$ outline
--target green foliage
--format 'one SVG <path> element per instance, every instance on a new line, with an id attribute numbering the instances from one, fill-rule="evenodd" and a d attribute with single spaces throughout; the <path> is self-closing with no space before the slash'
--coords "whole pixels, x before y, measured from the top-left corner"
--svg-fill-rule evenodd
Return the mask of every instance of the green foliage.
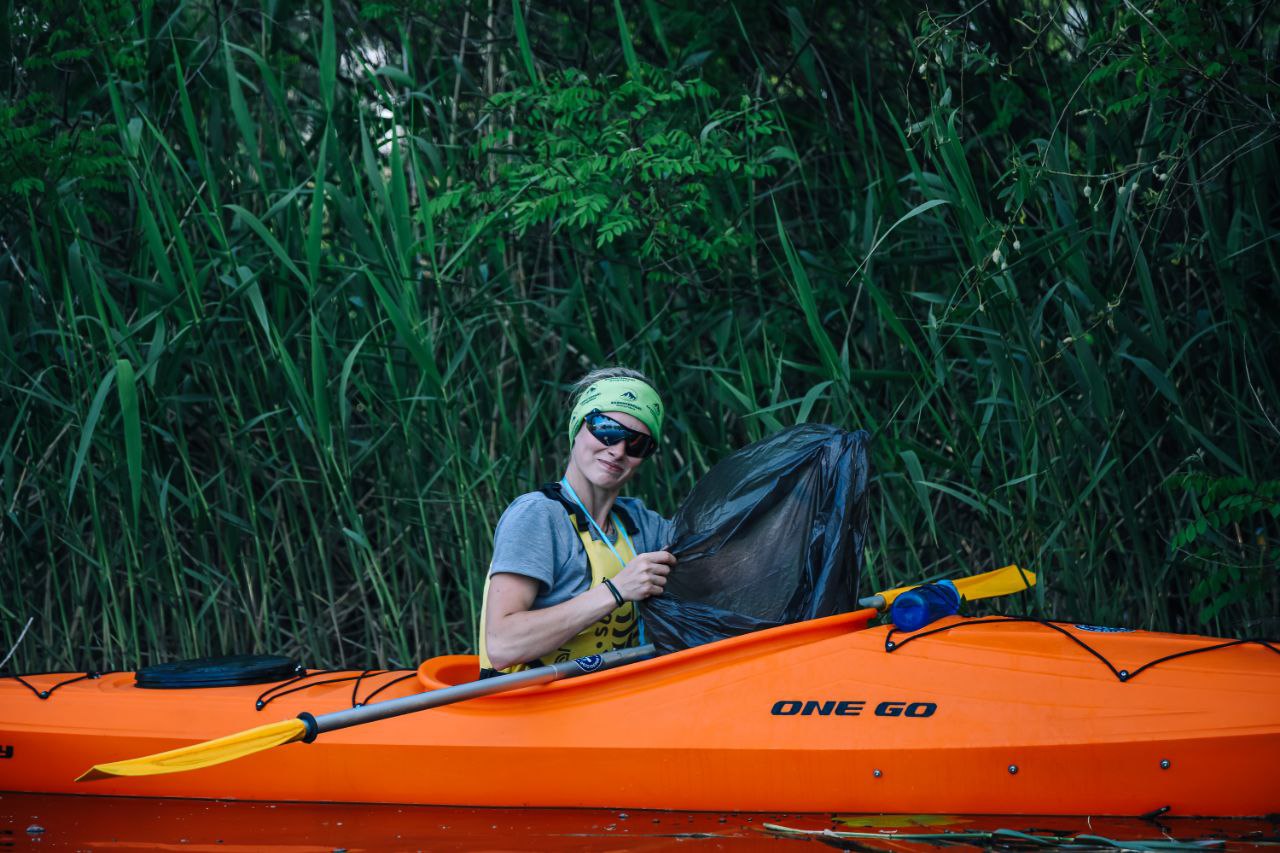
<path id="1" fill-rule="evenodd" d="M 1093 34 L 1090 47 L 1106 49 L 1105 58 L 1084 80 L 1095 100 L 1100 93 L 1112 96 L 1098 107 L 1103 116 L 1124 115 L 1138 108 L 1169 98 L 1180 100 L 1190 85 L 1225 77 L 1230 63 L 1246 73 L 1257 74 L 1261 69 L 1246 66 L 1251 54 L 1224 41 L 1218 25 L 1224 16 L 1248 14 L 1252 4 L 1235 1 L 1220 4 L 1216 12 L 1197 4 L 1159 4 L 1145 10 L 1130 6 L 1120 13 L 1116 26 Z"/>
<path id="2" fill-rule="evenodd" d="M 1176 531 L 1170 543 L 1170 549 L 1201 577 L 1191 591 L 1191 601 L 1199 606 L 1197 617 L 1202 626 L 1213 624 L 1224 610 L 1256 596 L 1265 596 L 1280 565 L 1280 480 L 1256 482 L 1246 476 L 1214 477 L 1198 473 L 1179 476 L 1175 482 L 1191 498 L 1196 517 Z"/>
<path id="3" fill-rule="evenodd" d="M 117 141 L 118 129 L 111 123 L 100 123 L 69 125 L 61 120 L 47 98 L 33 92 L 15 101 L 0 101 L 0 205 L 12 215 L 24 209 L 30 196 L 40 196 L 47 192 L 67 192 L 87 196 L 108 192 L 117 187 L 124 160 Z"/>
<path id="4" fill-rule="evenodd" d="M 1236 544 L 1249 548 L 1257 545 L 1259 561 L 1265 564 L 1280 560 L 1280 540 L 1274 535 L 1268 536 L 1264 521 L 1280 519 L 1280 479 L 1257 483 L 1246 477 L 1213 478 L 1203 474 L 1189 474 L 1178 478 L 1178 485 L 1193 498 L 1198 498 L 1198 519 L 1177 531 L 1170 543 L 1171 550 L 1186 548 L 1198 542 L 1203 546 L 1206 535 L 1228 535 Z"/>
<path id="5" fill-rule="evenodd" d="M 209 653 L 287 652 L 317 664 L 411 665 L 426 655 L 471 647 L 494 522 L 512 497 L 562 473 L 564 389 L 589 366 L 626 362 L 659 378 L 673 418 L 662 453 L 643 467 L 634 492 L 668 513 L 706 468 L 731 449 L 790 423 L 813 420 L 873 430 L 876 482 L 867 589 L 1018 562 L 1040 573 L 1036 593 L 990 606 L 1104 623 L 1263 636 L 1280 632 L 1274 525 L 1278 450 L 1280 148 L 1270 107 L 1280 6 L 1262 3 L 977 3 L 956 11 L 913 3 L 528 4 L 407 0 L 274 4 L 20 2 L 0 38 L 0 194 L 0 650 L 37 616 L 13 663 L 20 669 L 133 664 Z M 1218 477 L 1181 482 L 1188 460 Z"/>
<path id="6" fill-rule="evenodd" d="M 59 0 L 12 3 L 8 28 L 11 57 L 0 72 L 0 212 L 0 222 L 47 193 L 69 193 L 82 199 L 98 197 L 118 187 L 124 160 L 119 144 L 119 127 L 110 119 L 106 93 L 93 79 L 102 74 L 126 77 L 137 73 L 143 65 L 136 45 L 127 37 L 135 19 L 134 5 L 123 0 L 90 0 L 72 3 Z"/>
<path id="7" fill-rule="evenodd" d="M 720 99 L 715 89 L 697 77 L 686 79 L 646 64 L 635 78 L 595 77 L 573 68 L 493 96 L 485 117 L 486 130 L 472 152 L 496 164 L 492 179 L 460 184 L 433 200 L 431 210 L 438 215 L 464 200 L 468 216 L 500 215 L 518 237 L 544 226 L 551 234 L 641 262 L 654 282 L 677 281 L 699 272 L 717 274 L 739 257 L 750 240 L 731 212 L 733 198 L 748 197 L 753 182 L 774 176 L 771 140 L 779 131 L 776 118 L 758 99 L 742 94 L 732 110 L 706 106 Z"/>

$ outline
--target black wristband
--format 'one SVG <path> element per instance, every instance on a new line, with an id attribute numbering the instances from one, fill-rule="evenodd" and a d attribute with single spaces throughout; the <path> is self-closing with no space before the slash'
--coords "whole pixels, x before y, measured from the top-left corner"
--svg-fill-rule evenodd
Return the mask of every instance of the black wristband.
<path id="1" fill-rule="evenodd" d="M 621 607 L 625 602 L 623 597 L 613 583 L 609 578 L 603 579 L 603 583 L 609 590 L 613 596 L 616 602 L 616 606 Z"/>

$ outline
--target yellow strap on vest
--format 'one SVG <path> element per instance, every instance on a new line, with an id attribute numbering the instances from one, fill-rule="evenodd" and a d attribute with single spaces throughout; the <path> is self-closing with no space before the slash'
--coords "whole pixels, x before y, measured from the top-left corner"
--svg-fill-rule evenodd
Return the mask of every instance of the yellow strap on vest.
<path id="1" fill-rule="evenodd" d="M 538 660 L 512 666 L 501 671 L 508 673 L 616 649 L 636 646 L 638 639 L 638 616 L 635 603 L 628 600 L 600 620 L 590 625 L 560 648 Z M 592 537 L 589 525 L 586 530 L 579 529 L 576 520 L 571 520 L 583 544 L 591 571 L 591 589 L 602 584 L 604 579 L 616 576 L 624 568 L 605 542 Z M 492 669 L 485 647 L 485 625 L 488 606 L 489 580 L 485 582 L 479 632 L 479 647 L 480 665 L 482 669 Z M 626 538 L 620 534 L 614 546 L 624 561 L 629 561 L 636 555 Z M 621 531 L 621 520 L 615 514 L 613 521 L 615 529 Z"/>

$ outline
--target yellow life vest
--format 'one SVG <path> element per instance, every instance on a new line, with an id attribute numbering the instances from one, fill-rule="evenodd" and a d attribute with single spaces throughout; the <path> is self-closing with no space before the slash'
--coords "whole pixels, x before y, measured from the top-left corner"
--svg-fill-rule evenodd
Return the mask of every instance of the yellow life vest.
<path id="1" fill-rule="evenodd" d="M 585 628 L 561 647 L 539 659 L 503 669 L 504 674 L 585 656 L 638 645 L 638 613 L 634 602 L 626 600 L 623 604 Z M 576 512 L 569 516 L 586 552 L 591 576 L 590 587 L 594 588 L 620 572 L 623 565 L 603 540 L 593 538 L 589 523 L 584 523 Z M 486 650 L 486 621 L 490 584 L 487 578 L 484 589 L 479 630 L 479 652 L 481 671 L 493 671 Z M 614 546 L 624 562 L 628 562 L 636 555 L 626 536 L 619 535 Z M 613 513 L 612 518 L 615 530 L 622 531 L 622 521 Z"/>

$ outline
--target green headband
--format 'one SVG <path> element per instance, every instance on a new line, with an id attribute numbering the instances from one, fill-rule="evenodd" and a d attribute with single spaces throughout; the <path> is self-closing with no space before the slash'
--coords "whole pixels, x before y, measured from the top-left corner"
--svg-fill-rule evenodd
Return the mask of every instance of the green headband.
<path id="1" fill-rule="evenodd" d="M 619 412 L 631 415 L 647 426 L 655 441 L 660 441 L 664 414 L 663 403 L 655 390 L 644 381 L 627 377 L 612 377 L 599 380 L 583 391 L 572 411 L 569 423 L 569 436 L 572 443 L 581 426 L 586 415 L 593 410 L 604 412 Z"/>

